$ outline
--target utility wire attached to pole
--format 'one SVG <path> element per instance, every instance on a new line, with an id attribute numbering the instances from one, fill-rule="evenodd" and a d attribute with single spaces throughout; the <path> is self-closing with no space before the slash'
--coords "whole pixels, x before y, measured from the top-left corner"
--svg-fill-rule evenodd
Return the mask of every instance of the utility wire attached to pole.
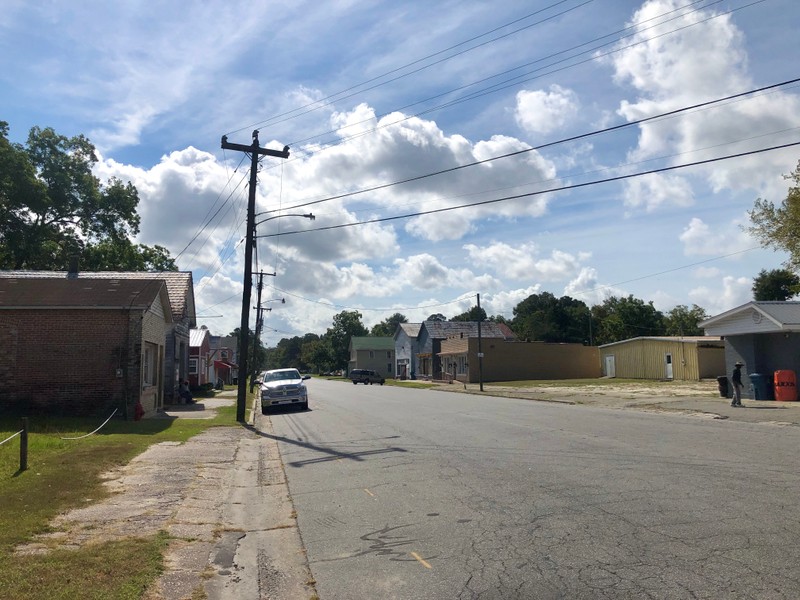
<path id="1" fill-rule="evenodd" d="M 252 146 L 229 143 L 226 136 L 222 136 L 221 147 L 227 150 L 234 150 L 249 153 L 251 158 L 251 163 L 248 200 L 244 274 L 243 283 L 242 311 L 239 338 L 239 370 L 236 412 L 237 422 L 245 422 L 247 390 L 247 377 L 249 373 L 248 358 L 249 332 L 249 323 L 252 283 L 252 263 L 255 233 L 255 205 L 259 156 L 271 156 L 285 159 L 289 157 L 289 147 L 285 146 L 282 151 L 271 150 L 260 147 L 258 138 L 259 130 L 254 130 L 252 136 Z"/>

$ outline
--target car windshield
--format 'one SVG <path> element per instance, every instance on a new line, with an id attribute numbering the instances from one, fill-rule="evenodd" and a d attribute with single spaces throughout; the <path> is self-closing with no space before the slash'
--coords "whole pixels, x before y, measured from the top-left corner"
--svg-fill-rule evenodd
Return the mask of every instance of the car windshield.
<path id="1" fill-rule="evenodd" d="M 266 381 L 274 381 L 290 379 L 301 379 L 300 372 L 295 369 L 290 369 L 288 370 L 284 370 L 271 372 L 267 372 L 263 380 Z"/>

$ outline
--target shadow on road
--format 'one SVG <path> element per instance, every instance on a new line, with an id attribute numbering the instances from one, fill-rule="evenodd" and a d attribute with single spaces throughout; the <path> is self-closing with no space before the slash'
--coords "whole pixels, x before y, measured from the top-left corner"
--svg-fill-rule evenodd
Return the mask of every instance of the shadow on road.
<path id="1" fill-rule="evenodd" d="M 329 447 L 325 447 L 303 441 L 267 433 L 258 429 L 254 426 L 248 425 L 243 426 L 261 437 L 262 437 L 316 451 L 326 455 L 319 458 L 291 462 L 286 464 L 299 468 L 306 465 L 314 464 L 336 460 L 345 459 L 359 462 L 363 461 L 365 457 L 389 453 L 403 453 L 408 452 L 405 448 L 394 447 L 356 452 L 342 452 Z"/>

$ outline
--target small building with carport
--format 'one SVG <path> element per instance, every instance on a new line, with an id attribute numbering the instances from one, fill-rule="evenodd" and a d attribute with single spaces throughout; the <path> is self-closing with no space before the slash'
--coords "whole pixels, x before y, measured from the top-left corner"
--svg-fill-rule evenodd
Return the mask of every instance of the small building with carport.
<path id="1" fill-rule="evenodd" d="M 724 342 L 720 337 L 702 336 L 664 336 L 660 337 L 639 337 L 603 345 L 599 347 L 601 368 L 604 376 L 631 379 L 695 381 L 712 378 L 725 374 L 725 355 Z"/>
<path id="2" fill-rule="evenodd" d="M 752 301 L 710 318 L 698 324 L 705 330 L 707 335 L 724 337 L 725 343 L 725 373 L 729 377 L 737 360 L 745 364 L 742 370 L 743 397 L 753 399 L 756 395 L 751 375 L 760 374 L 770 383 L 776 371 L 788 370 L 800 375 L 800 301 Z"/>

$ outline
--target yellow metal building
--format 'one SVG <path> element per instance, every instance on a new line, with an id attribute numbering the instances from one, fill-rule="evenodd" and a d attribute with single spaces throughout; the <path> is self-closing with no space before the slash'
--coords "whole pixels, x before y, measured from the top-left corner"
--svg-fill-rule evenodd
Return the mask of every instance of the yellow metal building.
<path id="1" fill-rule="evenodd" d="M 695 381 L 726 375 L 724 341 L 719 337 L 701 336 L 699 337 L 640 337 L 600 346 L 600 358 L 603 376 L 636 379 Z"/>

